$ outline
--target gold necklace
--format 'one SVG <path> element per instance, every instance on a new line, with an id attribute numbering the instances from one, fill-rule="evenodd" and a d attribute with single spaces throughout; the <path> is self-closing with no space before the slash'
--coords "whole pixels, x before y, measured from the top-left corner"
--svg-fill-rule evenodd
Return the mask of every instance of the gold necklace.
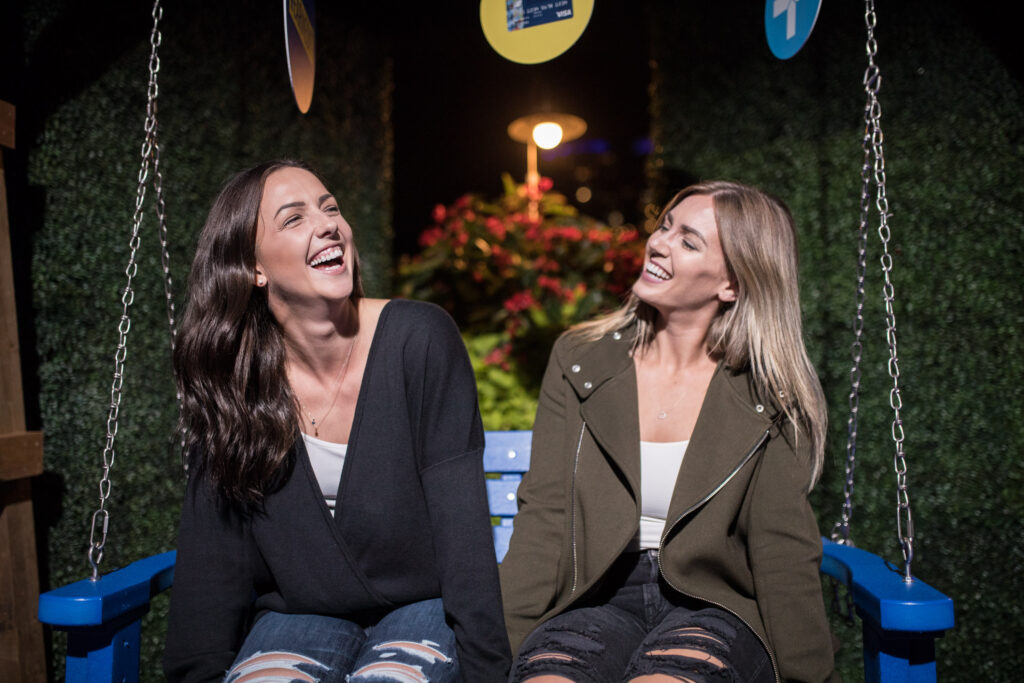
<path id="1" fill-rule="evenodd" d="M 359 336 L 355 336 L 351 343 L 344 362 L 336 379 L 336 383 L 331 403 L 319 421 L 322 422 L 329 416 L 336 402 L 348 368 L 350 359 L 358 337 Z M 314 431 L 314 437 L 319 437 L 318 426 L 318 420 L 309 411 L 305 409 L 301 401 L 296 397 L 301 411 L 305 413 Z"/>

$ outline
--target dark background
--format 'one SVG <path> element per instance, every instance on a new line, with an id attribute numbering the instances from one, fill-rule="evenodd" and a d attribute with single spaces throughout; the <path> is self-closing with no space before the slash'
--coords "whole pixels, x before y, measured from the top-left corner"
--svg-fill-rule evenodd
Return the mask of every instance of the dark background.
<path id="1" fill-rule="evenodd" d="M 649 42 L 647 36 L 647 9 L 643 3 L 597 1 L 587 30 L 570 50 L 545 64 L 523 65 L 507 61 L 490 48 L 482 32 L 475 3 L 438 3 L 436 10 L 403 12 L 409 19 L 396 43 L 395 154 L 395 209 L 396 249 L 401 252 L 415 247 L 409 240 L 428 223 L 430 209 L 437 203 L 449 203 L 468 190 L 496 196 L 501 189 L 500 173 L 509 172 L 522 183 L 525 174 L 526 146 L 509 139 L 506 127 L 516 117 L 540 111 L 566 112 L 579 116 L 589 123 L 583 142 L 603 142 L 607 150 L 556 158 L 542 151 L 539 163 L 540 174 L 554 178 L 555 188 L 571 198 L 578 184 L 573 173 L 576 166 L 587 167 L 595 198 L 583 209 L 603 221 L 611 211 L 620 210 L 629 223 L 640 217 L 645 155 L 634 150 L 638 142 L 648 138 Z"/>

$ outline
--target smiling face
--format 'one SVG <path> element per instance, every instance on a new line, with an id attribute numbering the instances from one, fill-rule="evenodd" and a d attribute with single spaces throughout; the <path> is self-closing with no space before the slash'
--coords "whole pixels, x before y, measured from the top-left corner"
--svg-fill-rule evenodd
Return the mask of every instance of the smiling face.
<path id="1" fill-rule="evenodd" d="M 731 280 L 720 243 L 713 199 L 710 195 L 694 194 L 687 197 L 669 211 L 646 244 L 644 269 L 633 288 L 633 293 L 641 300 L 653 307 L 666 317 L 678 312 L 704 312 L 712 319 L 723 303 L 736 301 L 735 286 Z"/>
<path id="2" fill-rule="evenodd" d="M 341 214 L 336 201 L 316 176 L 302 168 L 286 167 L 270 173 L 265 182 L 257 220 L 255 284 L 267 288 L 268 305 L 280 323 L 297 310 L 324 302 L 333 302 L 347 300 L 354 291 L 355 247 L 351 228 Z"/>

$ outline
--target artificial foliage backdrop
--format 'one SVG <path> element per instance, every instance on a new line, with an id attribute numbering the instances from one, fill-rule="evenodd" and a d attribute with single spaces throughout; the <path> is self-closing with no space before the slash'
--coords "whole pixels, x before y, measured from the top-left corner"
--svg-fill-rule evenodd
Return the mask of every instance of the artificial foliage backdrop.
<path id="1" fill-rule="evenodd" d="M 1019 287 L 1024 221 L 1024 103 L 1020 80 L 985 46 L 955 2 L 915 2 L 877 4 L 877 61 L 882 73 L 881 99 L 897 333 L 909 493 L 916 528 L 914 573 L 954 599 L 957 627 L 936 645 L 940 681 L 1016 680 L 1024 667 L 1021 560 L 1024 553 L 1023 438 L 1020 412 L 1024 397 L 1024 306 Z M 839 518 L 843 488 L 861 181 L 866 31 L 862 3 L 823 3 L 817 27 L 801 53 L 785 63 L 772 58 L 763 40 L 763 12 L 665 1 L 651 4 L 653 154 L 649 161 L 651 184 L 662 196 L 696 179 L 733 178 L 763 187 L 788 201 L 800 227 L 803 307 L 808 344 L 829 400 L 831 424 L 828 462 L 814 500 L 824 535 Z M 852 538 L 857 545 L 901 564 L 896 538 L 896 496 L 886 340 L 877 216 L 869 232 L 860 423 Z M 833 621 L 844 644 L 839 659 L 845 680 L 862 679 L 858 630 Z"/>
<path id="2" fill-rule="evenodd" d="M 146 3 L 117 2 L 102 7 L 55 1 L 9 10 L 23 48 L 24 90 L 18 104 L 18 150 L 7 157 L 16 258 L 32 290 L 31 315 L 22 323 L 27 387 L 39 391 L 36 417 L 45 433 L 45 471 L 35 490 L 44 590 L 88 576 L 86 553 L 90 515 L 98 505 L 103 446 L 143 134 L 152 20 Z M 215 193 L 232 173 L 270 158 L 305 158 L 322 172 L 357 236 L 368 294 L 380 296 L 390 292 L 392 140 L 390 121 L 393 86 L 387 38 L 345 23 L 327 2 L 320 10 L 317 84 L 310 112 L 303 117 L 295 107 L 287 75 L 280 4 L 249 3 L 244 13 L 231 4 L 165 3 L 159 73 L 159 136 L 173 279 L 180 320 L 186 277 L 198 233 Z M 111 470 L 110 529 L 101 569 L 107 571 L 174 546 L 184 478 L 173 436 L 176 415 L 152 187 L 147 191 L 114 464 Z M 162 680 L 159 658 L 164 636 L 167 598 L 160 598 L 143 626 L 143 680 Z M 54 638 L 53 677 L 63 681 L 63 638 Z"/>

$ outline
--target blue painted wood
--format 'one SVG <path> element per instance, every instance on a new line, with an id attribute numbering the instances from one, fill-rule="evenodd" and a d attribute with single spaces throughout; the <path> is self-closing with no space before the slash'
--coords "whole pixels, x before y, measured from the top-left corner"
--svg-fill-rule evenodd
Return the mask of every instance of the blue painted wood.
<path id="1" fill-rule="evenodd" d="M 135 683 L 139 677 L 139 656 L 141 619 L 149 609 L 152 598 L 172 585 L 176 552 L 170 551 L 145 558 L 93 581 L 88 578 L 39 595 L 38 619 L 58 630 L 66 630 L 68 635 L 68 650 L 66 658 L 66 681 L 73 683 L 108 681 L 122 683 Z"/>
<path id="2" fill-rule="evenodd" d="M 172 585 L 176 551 L 169 551 L 164 553 L 142 559 L 132 564 L 103 576 L 97 581 L 86 579 L 61 587 L 40 595 L 38 617 L 42 623 L 63 627 L 97 625 L 108 623 L 123 615 L 141 607 L 148 607 L 151 598 Z"/>
<path id="3" fill-rule="evenodd" d="M 822 572 L 843 583 L 851 592 L 857 612 L 862 622 L 864 649 L 865 682 L 930 683 L 937 680 L 935 656 L 935 640 L 955 625 L 953 602 L 950 598 L 916 577 L 910 582 L 904 582 L 901 569 L 873 554 L 855 547 L 837 544 L 823 538 Z"/>
<path id="4" fill-rule="evenodd" d="M 496 473 L 524 473 L 528 470 L 531 451 L 531 431 L 526 431 L 487 431 L 483 459 L 485 472 Z"/>
<path id="5" fill-rule="evenodd" d="M 507 553 L 514 523 L 513 519 L 518 509 L 516 494 L 522 476 L 529 468 L 532 432 L 528 431 L 487 431 L 484 458 L 484 470 L 491 475 L 499 475 L 498 479 L 487 479 L 486 484 L 490 513 L 497 523 L 492 529 L 492 533 L 497 561 L 501 563 Z"/>
<path id="6" fill-rule="evenodd" d="M 865 680 L 871 683 L 930 683 L 936 680 L 934 640 L 955 625 L 952 600 L 918 579 L 907 585 L 898 569 L 871 553 L 823 539 L 822 571 L 849 587 L 864 629 Z M 154 596 L 172 585 L 176 552 L 172 551 L 137 561 L 94 582 L 87 579 L 43 594 L 39 601 L 39 620 L 68 633 L 67 681 L 82 682 L 118 681 L 132 683 L 138 680 L 140 622 Z M 491 515 L 497 519 L 493 531 L 497 559 L 500 563 L 508 548 L 517 509 L 516 492 L 523 473 L 529 469 L 531 432 L 527 431 L 488 432 L 484 458 L 484 471 L 499 477 L 486 480 Z"/>
<path id="7" fill-rule="evenodd" d="M 875 629 L 869 619 L 862 619 L 864 650 L 863 654 L 866 683 L 934 683 L 937 679 L 935 655 L 935 638 L 943 634 L 939 632 L 911 634 L 888 631 L 883 632 Z"/>
<path id="8" fill-rule="evenodd" d="M 141 618 L 148 609 L 147 607 L 128 612 L 108 623 L 95 626 L 69 627 L 65 680 L 70 683 L 87 683 L 91 681 L 104 681 L 128 683 L 138 683 L 140 670 L 140 652 Z"/>
<path id="9" fill-rule="evenodd" d="M 839 580 L 852 590 L 855 604 L 863 617 L 871 620 L 882 631 L 920 632 L 949 630 L 955 626 L 953 601 L 939 591 L 917 578 L 908 583 L 903 580 L 901 569 L 866 551 L 855 547 L 836 544 L 823 537 L 823 551 L 822 572 Z"/>
<path id="10" fill-rule="evenodd" d="M 499 517 L 513 517 L 517 511 L 517 503 L 516 494 L 522 475 L 514 474 L 503 474 L 500 479 L 487 479 L 486 484 L 490 514 Z"/>

